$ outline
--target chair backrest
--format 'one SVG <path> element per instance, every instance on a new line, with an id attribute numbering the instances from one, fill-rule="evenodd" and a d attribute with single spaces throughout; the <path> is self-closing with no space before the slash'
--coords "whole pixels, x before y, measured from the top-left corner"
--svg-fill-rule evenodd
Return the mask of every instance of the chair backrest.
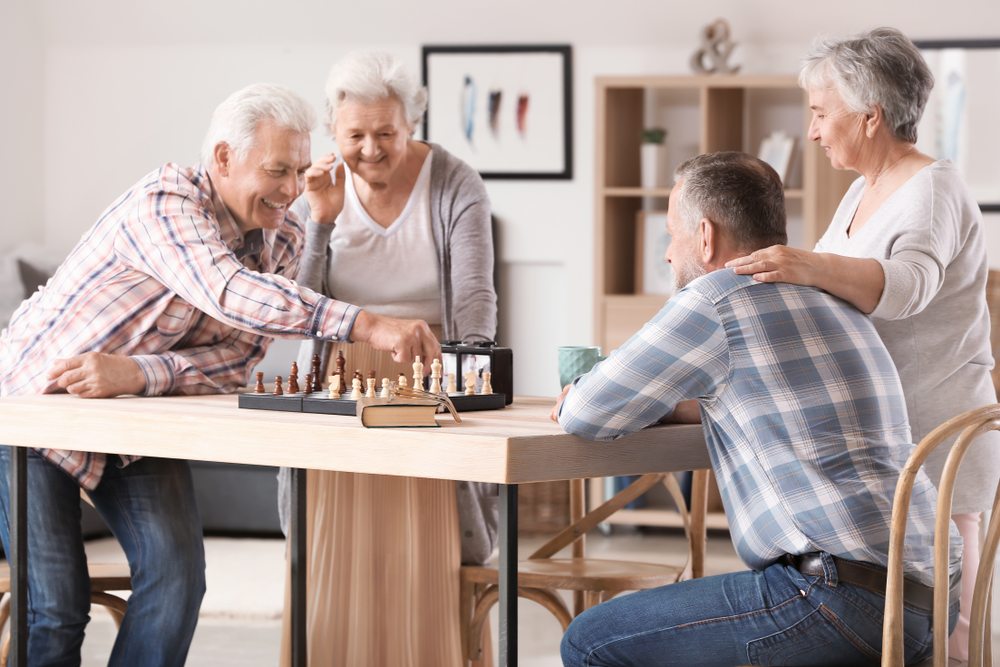
<path id="1" fill-rule="evenodd" d="M 934 597 L 934 666 L 941 667 L 947 666 L 949 574 L 949 529 L 955 479 L 963 457 L 975 439 L 986 432 L 1000 429 L 1000 403 L 971 410 L 953 418 L 931 432 L 914 449 L 901 472 L 896 488 L 892 512 L 884 626 L 882 667 L 903 667 L 903 549 L 910 497 L 917 472 L 932 450 L 956 433 L 961 431 L 947 458 L 938 488 L 934 544 L 935 574 Z M 990 521 L 977 576 L 970 627 L 970 665 L 982 665 L 985 657 L 989 658 L 991 637 L 983 637 L 989 621 L 990 592 L 992 588 L 993 566 L 1000 540 L 1000 512 L 994 512 Z"/>

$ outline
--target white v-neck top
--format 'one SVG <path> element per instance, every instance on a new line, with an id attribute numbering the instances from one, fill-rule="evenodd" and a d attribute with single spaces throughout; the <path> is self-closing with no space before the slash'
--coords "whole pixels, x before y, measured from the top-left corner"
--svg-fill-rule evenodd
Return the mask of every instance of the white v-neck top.
<path id="1" fill-rule="evenodd" d="M 430 183 L 431 153 L 428 153 L 406 205 L 397 219 L 387 229 L 374 221 L 364 208 L 355 189 L 352 174 L 345 164 L 345 203 L 330 239 L 329 287 L 339 300 L 356 305 L 375 314 L 408 319 L 421 319 L 434 325 L 442 323 L 439 262 L 433 235 L 430 208 Z"/>
<path id="2" fill-rule="evenodd" d="M 865 190 L 865 178 L 858 178 L 845 195 L 827 231 L 814 250 L 879 261 L 885 274 L 885 288 L 871 319 L 897 367 L 903 387 L 914 443 L 945 421 L 965 411 L 997 402 L 990 373 L 993 363 L 990 341 L 990 323 L 985 296 L 988 266 L 981 213 L 976 202 L 951 160 L 940 160 L 922 169 L 890 196 L 860 230 L 848 239 L 847 232 Z M 981 511 L 990 508 L 1000 474 L 1000 436 L 994 432 L 980 437 L 965 456 L 955 487 L 953 514 Z M 944 443 L 933 451 L 923 467 L 937 486 L 950 447 Z"/>

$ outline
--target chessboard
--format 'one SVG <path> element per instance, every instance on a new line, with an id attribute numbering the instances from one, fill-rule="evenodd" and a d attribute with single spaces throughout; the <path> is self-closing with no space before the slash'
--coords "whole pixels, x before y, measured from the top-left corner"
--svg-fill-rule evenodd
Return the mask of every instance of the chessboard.
<path id="1" fill-rule="evenodd" d="M 337 399 L 330 398 L 328 391 L 319 392 L 275 395 L 268 393 L 259 394 L 245 393 L 238 395 L 239 408 L 250 409 L 351 416 L 356 416 L 356 401 L 345 397 Z M 466 395 L 462 393 L 448 394 L 458 412 L 465 412 L 502 409 L 506 406 L 504 394 L 478 394 Z"/>
<path id="2" fill-rule="evenodd" d="M 446 343 L 441 345 L 443 359 L 432 360 L 430 378 L 423 375 L 424 368 L 418 356 L 413 366 L 412 386 L 437 395 L 447 395 L 458 412 L 502 409 L 512 401 L 512 357 L 509 349 L 497 347 L 491 343 L 469 345 Z M 357 370 L 349 380 L 345 370 L 345 360 L 339 351 L 334 373 L 327 378 L 326 389 L 320 378 L 320 362 L 319 355 L 314 355 L 310 372 L 305 375 L 303 386 L 298 383 L 299 371 L 296 361 L 292 364 L 286 385 L 280 376 L 275 378 L 273 392 L 265 389 L 262 373 L 256 373 L 256 384 L 252 393 L 243 393 L 238 396 L 239 408 L 352 416 L 356 415 L 357 403 L 352 397 L 386 397 L 397 386 L 407 388 L 408 380 L 403 374 L 391 381 L 384 377 L 378 385 L 374 372 L 369 371 L 366 379 Z M 461 385 L 455 383 L 458 372 L 462 374 Z M 494 376 L 498 387 L 493 390 Z"/>

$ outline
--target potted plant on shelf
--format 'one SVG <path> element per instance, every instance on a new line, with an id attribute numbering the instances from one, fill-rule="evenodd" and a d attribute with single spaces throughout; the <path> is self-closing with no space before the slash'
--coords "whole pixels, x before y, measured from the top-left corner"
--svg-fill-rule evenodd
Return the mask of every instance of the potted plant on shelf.
<path id="1" fill-rule="evenodd" d="M 667 154 L 666 139 L 667 133 L 664 128 L 646 128 L 642 131 L 641 158 L 641 188 L 646 189 L 654 189 L 661 186 L 667 170 Z"/>

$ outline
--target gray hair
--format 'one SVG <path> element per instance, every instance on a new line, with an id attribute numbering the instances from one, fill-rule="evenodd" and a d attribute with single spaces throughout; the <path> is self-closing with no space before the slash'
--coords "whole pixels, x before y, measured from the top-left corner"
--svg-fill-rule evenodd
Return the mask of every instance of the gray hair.
<path id="1" fill-rule="evenodd" d="M 332 133 L 338 107 L 346 101 L 364 104 L 375 103 L 391 97 L 398 99 L 403 105 L 404 117 L 411 130 L 420 122 L 427 107 L 427 90 L 420 83 L 416 76 L 397 56 L 381 51 L 354 51 L 333 65 L 326 84 L 325 120 L 328 130 Z"/>
<path id="2" fill-rule="evenodd" d="M 917 141 L 917 127 L 934 84 L 934 77 L 916 46 L 901 32 L 893 28 L 876 28 L 847 39 L 819 38 L 800 67 L 799 83 L 804 89 L 825 88 L 837 90 L 849 111 L 856 113 L 871 113 L 876 105 L 881 108 L 890 131 L 895 138 L 911 143 Z"/>
<path id="3" fill-rule="evenodd" d="M 720 152 L 696 156 L 682 163 L 675 172 L 675 181 L 680 183 L 681 191 L 676 199 L 678 215 L 688 234 L 694 234 L 701 219 L 706 218 L 717 225 L 739 251 L 748 253 L 773 245 L 787 243 L 785 204 L 782 181 L 773 168 L 758 158 L 743 152 Z"/>
<path id="4" fill-rule="evenodd" d="M 301 96 L 289 89 L 279 85 L 266 83 L 257 83 L 237 91 L 218 106 L 214 113 L 201 149 L 201 162 L 206 168 L 212 164 L 215 147 L 220 143 L 227 144 L 237 160 L 242 162 L 248 153 L 256 144 L 256 129 L 262 123 L 273 123 L 280 128 L 305 133 L 311 132 L 316 126 L 316 115 L 311 105 Z"/>

